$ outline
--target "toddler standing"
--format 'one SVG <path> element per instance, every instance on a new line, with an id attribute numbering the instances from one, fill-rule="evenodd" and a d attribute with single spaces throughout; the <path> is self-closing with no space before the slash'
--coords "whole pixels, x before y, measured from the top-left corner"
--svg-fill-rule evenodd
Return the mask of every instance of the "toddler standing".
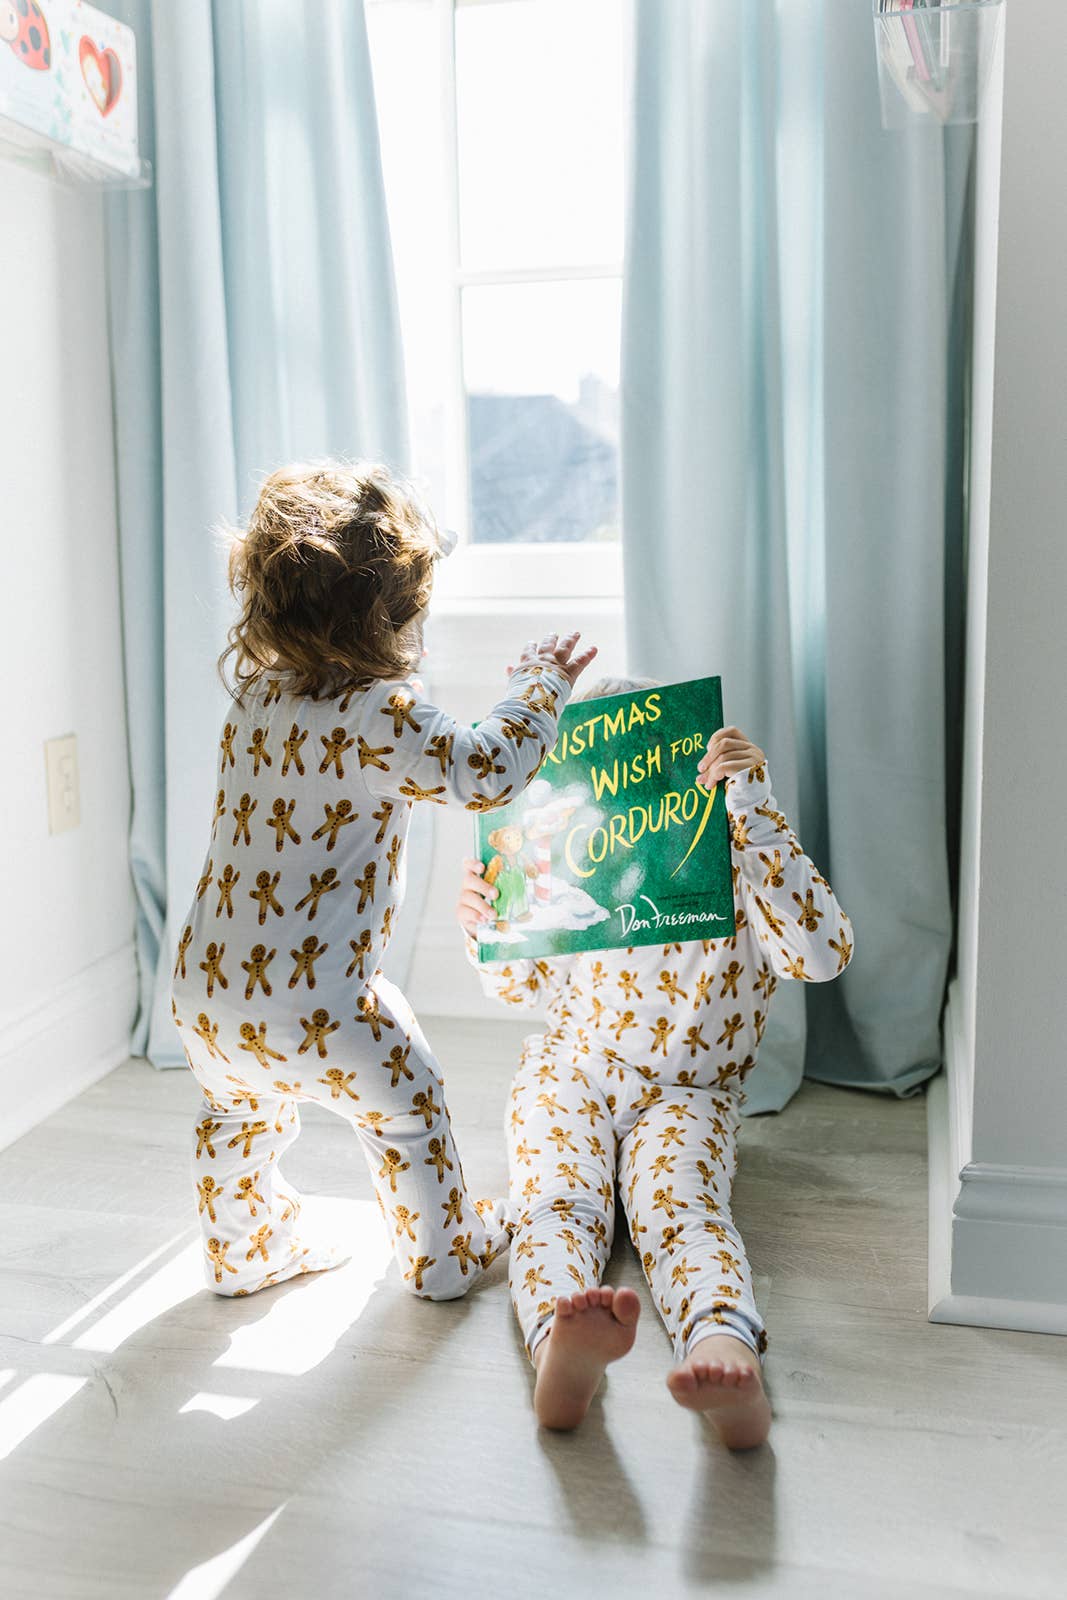
<path id="1" fill-rule="evenodd" d="M 445 1299 L 464 1293 L 508 1242 L 503 1207 L 471 1203 L 452 1136 L 439 1067 L 404 997 L 379 970 L 403 898 L 407 831 L 415 803 L 489 810 L 522 792 L 555 742 L 557 717 L 594 650 L 575 655 L 577 633 L 525 646 L 502 701 L 472 730 L 426 701 L 411 678 L 422 653 L 422 623 L 443 542 L 409 490 L 382 467 L 328 464 L 277 471 L 265 483 L 246 532 L 234 542 L 229 571 L 242 611 L 230 635 L 235 701 L 221 732 L 217 795 L 204 867 L 179 940 L 173 987 L 174 1018 L 205 1099 L 195 1129 L 195 1175 L 207 1281 L 218 1294 L 245 1294 L 346 1259 L 344 1241 L 319 1238 L 301 1217 L 301 1198 L 281 1174 L 281 1158 L 299 1134 L 299 1103 L 313 1100 L 348 1120 L 362 1144 L 404 1281 L 416 1294 Z"/>

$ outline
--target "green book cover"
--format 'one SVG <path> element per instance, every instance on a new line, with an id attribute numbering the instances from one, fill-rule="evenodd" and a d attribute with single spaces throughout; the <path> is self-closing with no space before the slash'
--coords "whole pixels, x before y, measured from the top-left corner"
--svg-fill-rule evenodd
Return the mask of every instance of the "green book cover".
<path id="1" fill-rule="evenodd" d="M 735 930 L 729 830 L 722 783 L 709 792 L 696 783 L 696 770 L 711 734 L 723 726 L 721 680 L 714 677 L 569 704 L 560 718 L 557 743 L 534 780 L 516 801 L 477 818 L 475 848 L 498 892 L 493 919 L 478 931 L 478 958 L 482 962 L 731 937 Z"/>

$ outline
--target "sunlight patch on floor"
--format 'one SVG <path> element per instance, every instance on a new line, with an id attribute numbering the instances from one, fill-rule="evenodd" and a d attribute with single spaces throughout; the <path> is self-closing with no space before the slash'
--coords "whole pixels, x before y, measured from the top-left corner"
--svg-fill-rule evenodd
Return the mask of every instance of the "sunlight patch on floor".
<path id="1" fill-rule="evenodd" d="M 391 1261 L 391 1248 L 376 1202 L 304 1199 L 305 1214 L 308 1209 L 353 1253 L 347 1265 L 306 1279 L 273 1297 L 259 1320 L 232 1333 L 229 1349 L 214 1362 L 216 1367 L 303 1376 L 330 1355 L 345 1332 L 358 1320 Z"/>
<path id="2" fill-rule="evenodd" d="M 169 1593 L 165 1600 L 216 1600 L 252 1553 L 280 1515 L 288 1502 L 284 1502 L 245 1537 L 223 1552 L 189 1571 Z"/>
<path id="3" fill-rule="evenodd" d="M 35 1374 L 0 1402 L 0 1460 L 5 1459 L 38 1427 L 50 1418 L 88 1382 L 88 1377 L 74 1377 L 51 1374 Z"/>
<path id="4" fill-rule="evenodd" d="M 155 1272 L 73 1342 L 73 1348 L 109 1353 L 115 1351 L 132 1336 L 157 1318 L 203 1290 L 202 1247 L 198 1237 L 176 1256 Z"/>
<path id="5" fill-rule="evenodd" d="M 79 1324 L 85 1320 L 149 1266 L 189 1234 L 187 1229 L 174 1236 L 135 1264 L 44 1337 L 41 1342 L 45 1345 L 54 1343 L 63 1338 Z"/>
<path id="6" fill-rule="evenodd" d="M 191 1397 L 179 1410 L 179 1414 L 198 1412 L 206 1412 L 224 1420 L 230 1420 L 246 1413 L 259 1403 L 258 1398 L 247 1398 L 208 1392 L 199 1392 Z"/>

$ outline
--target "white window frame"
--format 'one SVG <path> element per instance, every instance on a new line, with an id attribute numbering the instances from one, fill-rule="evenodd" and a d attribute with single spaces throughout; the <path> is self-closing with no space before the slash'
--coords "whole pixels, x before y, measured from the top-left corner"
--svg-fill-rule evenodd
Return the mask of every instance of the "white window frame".
<path id="1" fill-rule="evenodd" d="M 447 186 L 447 226 L 448 382 L 444 402 L 445 503 L 443 521 L 457 533 L 457 549 L 440 567 L 435 584 L 435 603 L 461 605 L 465 601 L 511 600 L 516 597 L 618 599 L 622 597 L 623 569 L 621 541 L 476 543 L 471 540 L 470 474 L 467 397 L 463 360 L 462 299 L 464 289 L 475 286 L 622 279 L 622 261 L 578 265 L 561 263 L 545 267 L 509 269 L 463 269 L 461 261 L 455 12 L 463 5 L 511 3 L 507 0 L 433 0 L 438 32 L 441 79 L 442 134 Z"/>

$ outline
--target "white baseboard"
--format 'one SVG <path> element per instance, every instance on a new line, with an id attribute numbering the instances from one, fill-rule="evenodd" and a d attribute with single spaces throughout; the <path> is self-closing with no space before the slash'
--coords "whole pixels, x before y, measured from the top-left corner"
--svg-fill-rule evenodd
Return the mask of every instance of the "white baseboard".
<path id="1" fill-rule="evenodd" d="M 131 1030 L 138 999 L 137 965 L 133 941 L 97 961 L 54 990 L 47 1001 L 26 1012 L 7 1017 L 0 1024 L 0 1079 L 6 1111 L 0 1129 L 0 1148 L 11 1143 L 129 1057 Z"/>
<path id="2" fill-rule="evenodd" d="M 929 1317 L 930 1322 L 972 1326 L 1002 1330 L 1067 1335 L 1067 1304 L 960 1295 L 948 1293 L 930 1308 Z"/>
<path id="3" fill-rule="evenodd" d="M 929 1320 L 1029 1332 L 1067 1334 L 1067 1168 L 1039 1168 L 968 1160 L 969 1107 L 961 1105 L 961 1086 L 971 1082 L 967 1064 L 958 1059 L 963 1040 L 950 998 L 945 1027 L 945 1072 L 931 1083 L 927 1093 L 929 1157 Z"/>

